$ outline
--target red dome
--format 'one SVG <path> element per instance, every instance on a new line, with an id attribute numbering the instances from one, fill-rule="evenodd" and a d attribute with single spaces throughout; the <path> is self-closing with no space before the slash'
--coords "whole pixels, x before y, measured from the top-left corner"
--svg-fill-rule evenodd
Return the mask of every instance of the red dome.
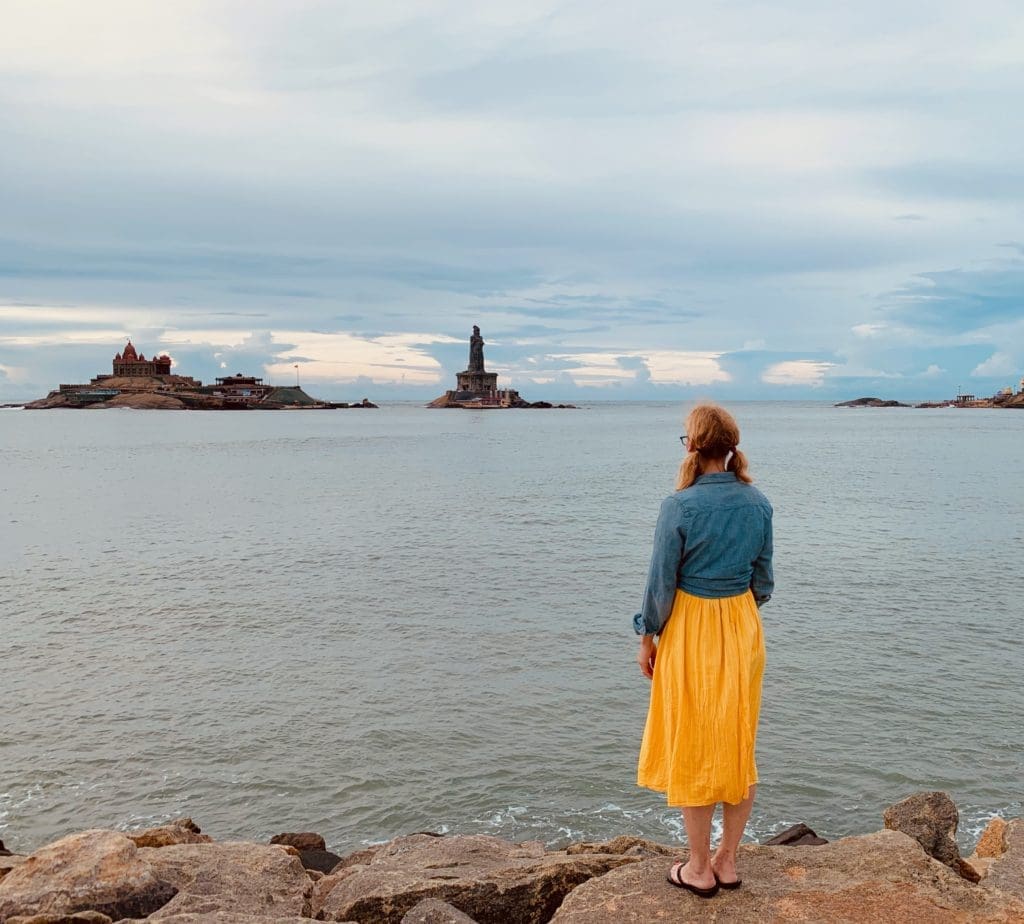
<path id="1" fill-rule="evenodd" d="M 123 361 L 138 361 L 138 356 L 136 350 L 130 340 L 129 340 L 124 351 L 123 356 Z"/>

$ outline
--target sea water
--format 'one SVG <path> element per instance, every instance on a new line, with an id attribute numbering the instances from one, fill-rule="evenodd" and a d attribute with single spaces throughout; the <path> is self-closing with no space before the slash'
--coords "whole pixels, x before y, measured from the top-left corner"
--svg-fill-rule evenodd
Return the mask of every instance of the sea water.
<path id="1" fill-rule="evenodd" d="M 0 696 L 0 837 L 18 850 L 91 826 L 137 827 L 188 813 L 216 837 L 264 838 L 280 830 L 318 830 L 339 851 L 413 831 L 478 832 L 557 843 L 631 833 L 666 841 L 682 837 L 679 816 L 656 794 L 635 788 L 635 763 L 649 689 L 637 666 L 630 620 L 640 601 L 658 506 L 675 485 L 682 404 L 596 404 L 576 410 L 438 411 L 410 405 L 332 412 L 3 411 L 0 415 Z M 777 592 L 762 612 L 769 652 L 757 757 L 762 781 L 747 834 L 759 840 L 801 820 L 828 838 L 878 829 L 884 806 L 920 789 L 947 789 L 960 806 L 965 841 L 992 813 L 1020 814 L 1024 756 L 1020 730 L 1024 706 L 1024 414 L 1006 410 L 836 409 L 821 403 L 735 404 L 752 472 L 775 506 Z"/>

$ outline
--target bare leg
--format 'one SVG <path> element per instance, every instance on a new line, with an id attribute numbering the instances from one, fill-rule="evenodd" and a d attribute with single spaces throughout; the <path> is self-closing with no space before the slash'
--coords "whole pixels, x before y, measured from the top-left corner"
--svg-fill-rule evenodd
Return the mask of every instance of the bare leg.
<path id="1" fill-rule="evenodd" d="M 736 869 L 736 851 L 741 839 L 754 802 L 756 786 L 751 785 L 746 799 L 736 804 L 723 803 L 724 830 L 722 839 L 711 861 L 715 875 L 722 881 L 728 883 L 739 879 Z"/>
<path id="2" fill-rule="evenodd" d="M 713 805 L 681 808 L 686 829 L 690 852 L 690 859 L 680 870 L 679 875 L 687 883 L 703 888 L 712 888 L 715 884 L 715 877 L 711 862 L 710 843 L 711 826 L 715 808 Z"/>

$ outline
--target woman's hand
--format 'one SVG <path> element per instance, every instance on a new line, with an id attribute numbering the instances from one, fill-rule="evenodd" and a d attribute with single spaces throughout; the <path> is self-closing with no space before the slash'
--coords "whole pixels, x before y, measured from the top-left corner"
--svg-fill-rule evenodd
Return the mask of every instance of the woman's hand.
<path id="1" fill-rule="evenodd" d="M 643 675 L 649 679 L 653 678 L 657 648 L 654 641 L 654 637 L 645 635 L 641 639 L 637 660 Z"/>

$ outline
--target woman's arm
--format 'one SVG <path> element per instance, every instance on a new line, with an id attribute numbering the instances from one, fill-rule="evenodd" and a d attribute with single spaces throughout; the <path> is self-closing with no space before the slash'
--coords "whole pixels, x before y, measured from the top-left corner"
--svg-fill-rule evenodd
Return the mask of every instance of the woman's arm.
<path id="1" fill-rule="evenodd" d="M 773 556 L 773 535 L 772 514 L 769 510 L 765 527 L 765 538 L 760 552 L 754 562 L 751 584 L 751 590 L 758 607 L 769 600 L 774 590 L 774 581 L 772 560 Z"/>
<path id="2" fill-rule="evenodd" d="M 634 629 L 638 635 L 653 636 L 659 634 L 669 617 L 674 602 L 684 538 L 677 500 L 674 495 L 666 498 L 661 507 L 655 532 L 654 545 L 641 611 L 634 616 Z"/>

